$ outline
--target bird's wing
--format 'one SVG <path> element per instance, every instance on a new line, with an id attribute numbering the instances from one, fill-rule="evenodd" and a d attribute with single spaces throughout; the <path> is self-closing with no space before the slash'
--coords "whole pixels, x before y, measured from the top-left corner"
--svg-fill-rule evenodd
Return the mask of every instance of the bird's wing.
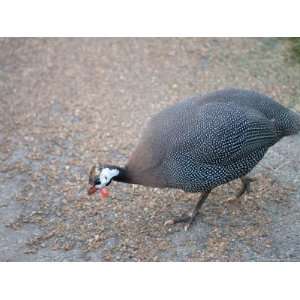
<path id="1" fill-rule="evenodd" d="M 248 109 L 229 103 L 208 103 L 204 105 L 195 105 L 193 101 L 185 101 L 164 110 L 152 118 L 144 130 L 139 143 L 129 160 L 128 165 L 130 169 L 136 170 L 140 173 L 152 172 L 152 170 L 159 170 L 162 164 L 167 164 L 169 160 L 176 159 L 180 165 L 180 160 L 188 159 L 193 160 L 196 165 L 203 163 L 207 164 L 224 165 L 228 164 L 256 150 L 273 145 L 278 140 L 274 128 L 274 124 L 260 113 L 254 110 Z"/>
<path id="2" fill-rule="evenodd" d="M 187 156 L 199 163 L 222 165 L 229 164 L 242 158 L 253 152 L 269 147 L 278 141 L 278 138 L 274 124 L 274 121 L 268 119 L 261 113 L 249 108 L 239 107 L 235 104 L 221 103 L 213 103 L 202 106 L 199 112 L 190 118 L 191 122 L 184 134 L 170 150 L 173 153 Z M 196 117 L 200 115 L 200 119 Z"/>

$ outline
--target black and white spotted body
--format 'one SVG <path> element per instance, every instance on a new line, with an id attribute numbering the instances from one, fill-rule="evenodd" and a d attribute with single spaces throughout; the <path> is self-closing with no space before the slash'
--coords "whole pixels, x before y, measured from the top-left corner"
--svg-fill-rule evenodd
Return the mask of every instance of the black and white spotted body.
<path id="1" fill-rule="evenodd" d="M 250 172 L 263 157 L 267 150 L 284 136 L 297 133 L 300 129 L 300 117 L 295 113 L 269 98 L 256 92 L 240 90 L 224 90 L 207 95 L 203 97 L 197 96 L 183 101 L 160 112 L 152 118 L 145 129 L 139 144 L 129 160 L 126 169 L 133 183 L 151 186 L 178 188 L 188 192 L 203 192 L 208 191 L 217 186 L 241 177 Z"/>

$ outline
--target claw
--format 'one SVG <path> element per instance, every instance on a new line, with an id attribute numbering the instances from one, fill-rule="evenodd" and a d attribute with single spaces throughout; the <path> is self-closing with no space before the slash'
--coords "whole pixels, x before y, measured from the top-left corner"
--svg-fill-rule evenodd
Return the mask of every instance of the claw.
<path id="1" fill-rule="evenodd" d="M 175 224 L 174 220 L 172 219 L 165 221 L 164 226 L 173 225 Z"/>
<path id="2" fill-rule="evenodd" d="M 184 230 L 185 232 L 189 230 L 187 229 L 189 229 L 191 224 L 189 223 L 184 226 Z"/>
<path id="3" fill-rule="evenodd" d="M 240 197 L 234 196 L 229 198 L 225 201 L 228 203 L 236 205 L 241 205 L 241 201 Z"/>

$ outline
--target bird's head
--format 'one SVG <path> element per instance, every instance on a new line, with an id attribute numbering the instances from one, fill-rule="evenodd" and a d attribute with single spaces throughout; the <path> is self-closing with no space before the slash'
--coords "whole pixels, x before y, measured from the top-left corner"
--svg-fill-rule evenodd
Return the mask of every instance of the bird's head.
<path id="1" fill-rule="evenodd" d="M 105 187 L 109 185 L 114 177 L 118 175 L 119 175 L 119 171 L 117 168 L 110 166 L 103 166 L 99 164 L 100 165 L 94 166 L 92 167 L 89 174 L 89 184 L 90 186 L 88 190 L 88 194 L 90 195 L 94 194 L 97 190 L 101 190 Z"/>

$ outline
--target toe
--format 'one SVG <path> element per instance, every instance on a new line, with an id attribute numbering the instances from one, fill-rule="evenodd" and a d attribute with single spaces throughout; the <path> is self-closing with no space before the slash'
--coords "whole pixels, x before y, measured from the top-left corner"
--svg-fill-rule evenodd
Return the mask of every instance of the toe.
<path id="1" fill-rule="evenodd" d="M 174 220 L 172 219 L 165 221 L 164 226 L 172 225 L 175 224 Z"/>
<path id="2" fill-rule="evenodd" d="M 184 231 L 188 231 L 191 225 L 190 223 L 186 224 L 184 227 Z"/>
<path id="3" fill-rule="evenodd" d="M 230 204 L 239 205 L 241 204 L 241 200 L 240 196 L 236 195 L 238 196 L 230 197 L 229 200 L 228 198 L 226 202 Z"/>

